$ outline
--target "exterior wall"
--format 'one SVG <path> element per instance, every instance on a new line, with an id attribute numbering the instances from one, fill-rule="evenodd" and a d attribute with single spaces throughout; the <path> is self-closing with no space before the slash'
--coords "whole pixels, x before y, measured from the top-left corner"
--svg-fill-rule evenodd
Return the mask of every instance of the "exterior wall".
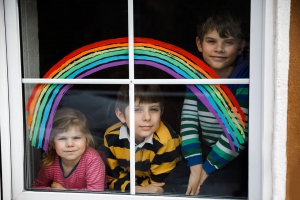
<path id="1" fill-rule="evenodd" d="M 290 58 L 289 79 L 288 86 L 289 90 L 288 95 L 288 112 L 287 121 L 288 119 L 287 130 L 288 134 L 287 139 L 287 170 L 286 193 L 286 200 L 294 200 L 299 199 L 300 192 L 299 188 L 300 182 L 300 136 L 299 132 L 300 128 L 300 108 L 299 104 L 300 98 L 300 70 L 299 66 L 300 60 L 300 36 L 299 38 L 300 30 L 300 16 L 299 12 L 300 8 L 300 0 L 292 0 L 291 3 L 290 35 Z"/>

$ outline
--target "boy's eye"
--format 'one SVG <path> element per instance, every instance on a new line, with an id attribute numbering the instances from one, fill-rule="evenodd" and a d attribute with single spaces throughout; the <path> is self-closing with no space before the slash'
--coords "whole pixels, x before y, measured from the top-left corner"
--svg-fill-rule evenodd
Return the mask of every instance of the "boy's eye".
<path id="1" fill-rule="evenodd" d="M 213 40 L 207 40 L 207 43 L 215 43 L 215 41 Z"/>
<path id="2" fill-rule="evenodd" d="M 141 111 L 141 108 L 135 108 L 135 112 Z"/>
<path id="3" fill-rule="evenodd" d="M 234 43 L 232 42 L 225 42 L 225 44 L 229 44 L 230 45 Z"/>
<path id="4" fill-rule="evenodd" d="M 235 43 L 236 42 L 232 40 L 228 40 L 224 42 L 226 43 L 225 44 L 231 45 Z"/>
<path id="5" fill-rule="evenodd" d="M 159 108 L 151 108 L 150 111 L 154 111 L 155 112 L 159 111 Z"/>

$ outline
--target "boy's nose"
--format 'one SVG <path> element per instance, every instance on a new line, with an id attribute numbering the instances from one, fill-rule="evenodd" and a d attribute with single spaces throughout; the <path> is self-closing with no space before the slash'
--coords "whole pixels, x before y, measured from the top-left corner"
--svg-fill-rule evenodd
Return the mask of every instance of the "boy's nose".
<path id="1" fill-rule="evenodd" d="M 143 120 L 146 121 L 150 120 L 150 115 L 149 111 L 145 111 L 143 116 Z"/>
<path id="2" fill-rule="evenodd" d="M 221 43 L 217 43 L 215 50 L 217 52 L 224 52 L 224 45 Z"/>

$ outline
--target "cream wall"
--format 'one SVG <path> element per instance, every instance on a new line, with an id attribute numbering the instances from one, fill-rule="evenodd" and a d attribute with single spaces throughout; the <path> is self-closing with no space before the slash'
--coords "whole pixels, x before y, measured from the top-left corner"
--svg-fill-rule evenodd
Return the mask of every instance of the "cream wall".
<path id="1" fill-rule="evenodd" d="M 271 168 L 273 189 L 272 194 L 272 199 L 278 200 L 282 200 L 286 198 L 286 151 L 287 127 L 287 107 L 288 85 L 289 59 L 289 39 L 290 17 L 290 0 L 277 0 L 273 1 L 275 12 L 274 21 L 266 22 L 267 23 L 275 23 L 274 52 L 274 111 L 273 132 L 273 136 L 271 139 L 272 145 L 272 168 Z M 268 141 L 262 141 L 267 143 Z"/>

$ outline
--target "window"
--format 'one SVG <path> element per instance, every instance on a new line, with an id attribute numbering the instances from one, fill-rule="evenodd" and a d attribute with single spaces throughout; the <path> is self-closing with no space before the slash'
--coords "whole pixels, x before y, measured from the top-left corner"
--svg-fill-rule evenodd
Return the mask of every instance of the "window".
<path id="1" fill-rule="evenodd" d="M 26 116 L 23 115 L 22 92 L 24 90 L 25 99 L 28 99 L 28 90 L 33 88 L 33 84 L 45 82 L 54 83 L 50 80 L 43 80 L 39 79 L 39 75 L 35 75 L 37 68 L 31 71 L 24 71 L 25 78 L 21 76 L 21 57 L 19 54 L 20 38 L 19 40 L 18 29 L 19 21 L 17 17 L 18 15 L 15 2 L 10 2 L 6 1 L 4 9 L 6 17 L 7 49 L 8 74 L 10 101 L 10 120 L 16 122 L 19 126 L 11 126 L 11 139 L 12 179 L 12 195 L 13 199 L 53 198 L 56 195 L 61 195 L 62 198 L 71 196 L 73 198 L 82 198 L 86 195 L 91 199 L 108 195 L 111 198 L 119 198 L 121 194 L 96 194 L 74 193 L 38 192 L 34 191 L 23 191 L 28 183 L 27 177 L 28 171 L 35 168 L 26 162 L 32 159 L 25 156 L 35 154 L 25 154 L 24 149 L 27 151 L 31 148 L 23 146 L 29 142 L 26 135 L 19 134 L 28 128 L 23 123 Z M 251 1 L 252 11 L 251 49 L 259 45 L 262 37 L 258 34 L 262 32 L 260 24 L 263 13 L 255 13 L 254 17 L 254 10 L 262 10 L 262 2 L 256 1 Z M 261 176 L 253 177 L 250 175 L 256 171 L 262 172 L 260 166 L 254 166 L 258 159 L 253 158 L 250 153 L 249 169 L 250 168 L 249 176 L 250 186 L 249 197 L 254 198 L 250 195 L 260 195 L 262 187 L 261 184 L 257 184 L 257 182 L 261 183 Z M 104 82 L 95 80 L 91 80 L 91 92 L 94 85 L 111 84 L 119 84 L 123 83 L 132 85 L 130 91 L 133 91 L 132 84 L 148 84 L 147 80 L 133 79 L 133 71 L 129 68 L 129 78 L 124 76 L 124 79 L 108 81 Z M 260 62 L 261 58 L 259 53 L 251 51 L 251 77 L 255 77 L 255 81 L 250 81 L 250 87 L 261 88 L 255 87 L 255 83 L 259 86 L 261 82 L 260 77 L 256 74 L 260 74 Z M 260 100 L 255 100 L 250 98 L 250 109 L 251 114 L 250 118 L 254 118 L 251 123 L 260 122 L 261 114 L 255 114 L 255 109 L 251 105 L 261 105 Z M 162 85 L 187 84 L 192 84 L 196 81 L 183 80 L 181 81 L 173 79 L 163 81 L 158 79 L 155 82 Z M 129 32 L 133 33 L 133 10 L 133 1 L 128 1 L 129 25 Z M 129 65 L 132 66 L 132 50 L 133 35 L 129 35 Z M 76 83 L 76 87 L 81 88 L 87 86 L 77 85 L 81 80 L 74 81 L 70 80 L 63 80 L 58 83 L 69 84 Z M 26 59 L 24 54 L 22 63 L 26 62 L 35 63 L 37 67 L 39 58 L 29 61 L 28 60 L 34 58 L 30 56 Z M 260 133 L 259 126 L 250 125 L 249 131 Z M 254 151 L 251 147 L 251 140 L 260 141 L 258 134 L 254 134 L 253 139 L 250 138 L 250 151 Z M 256 148 L 254 155 L 260 157 L 262 153 L 260 148 Z M 138 196 L 124 195 L 124 198 L 141 198 Z M 27 39 L 28 43 L 33 45 L 33 50 L 39 48 L 30 42 L 31 37 Z M 20 170 L 20 166 L 24 166 L 24 162 L 27 167 L 25 171 Z M 259 91 L 253 91 L 253 94 L 260 94 Z M 68 53 L 64 52 L 59 57 Z M 165 198 L 175 198 L 166 196 Z M 50 54 L 54 56 L 55 52 Z M 70 96 L 75 95 L 70 93 Z M 9 147 L 6 147 L 9 152 Z M 39 74 L 45 74 L 41 72 Z M 255 178 L 254 182 L 252 178 Z M 259 194 L 253 194 L 255 192 Z M 23 1 L 20 5 L 22 6 Z"/>

